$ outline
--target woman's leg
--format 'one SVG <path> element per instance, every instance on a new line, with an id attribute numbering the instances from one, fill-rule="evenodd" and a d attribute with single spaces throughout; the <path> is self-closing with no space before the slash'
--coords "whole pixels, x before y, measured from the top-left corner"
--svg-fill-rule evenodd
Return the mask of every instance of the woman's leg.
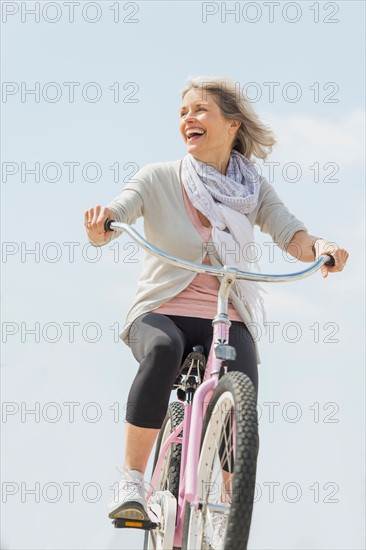
<path id="1" fill-rule="evenodd" d="M 163 422 L 168 406 L 170 394 L 185 353 L 186 337 L 168 316 L 152 312 L 141 316 L 135 320 L 134 340 L 131 344 L 131 349 L 136 360 L 140 363 L 138 371 L 130 390 L 128 398 L 126 418 L 125 463 L 127 467 L 145 473 L 147 463 L 160 428 Z"/>
<path id="2" fill-rule="evenodd" d="M 125 445 L 125 464 L 127 468 L 140 471 L 141 473 L 145 473 L 148 461 L 153 447 L 160 429 L 138 427 L 126 422 Z"/>

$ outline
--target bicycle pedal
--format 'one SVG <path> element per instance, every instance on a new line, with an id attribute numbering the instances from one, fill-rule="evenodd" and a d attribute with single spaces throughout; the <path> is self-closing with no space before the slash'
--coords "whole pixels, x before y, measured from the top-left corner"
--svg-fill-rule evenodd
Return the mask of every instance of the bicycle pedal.
<path id="1" fill-rule="evenodd" d="M 153 530 L 158 528 L 160 524 L 150 521 L 152 520 L 137 520 L 121 518 L 115 518 L 112 522 L 115 528 L 132 528 L 146 530 Z"/>

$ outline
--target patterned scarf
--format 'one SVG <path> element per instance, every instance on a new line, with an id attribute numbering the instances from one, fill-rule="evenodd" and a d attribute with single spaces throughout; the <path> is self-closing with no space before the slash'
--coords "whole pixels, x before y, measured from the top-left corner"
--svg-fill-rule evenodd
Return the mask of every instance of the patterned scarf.
<path id="1" fill-rule="evenodd" d="M 256 267 L 253 228 L 246 215 L 256 208 L 258 201 L 260 182 L 260 177 L 252 162 L 236 150 L 232 149 L 226 175 L 222 174 L 211 165 L 202 162 L 188 154 L 182 159 L 181 168 L 182 183 L 193 205 L 208 218 L 212 226 L 212 240 L 223 265 L 230 265 L 244 271 L 251 271 Z M 242 280 L 235 283 L 236 291 L 241 300 L 250 313 L 258 318 L 258 310 L 265 318 L 263 300 L 260 294 L 261 289 L 258 283 Z"/>

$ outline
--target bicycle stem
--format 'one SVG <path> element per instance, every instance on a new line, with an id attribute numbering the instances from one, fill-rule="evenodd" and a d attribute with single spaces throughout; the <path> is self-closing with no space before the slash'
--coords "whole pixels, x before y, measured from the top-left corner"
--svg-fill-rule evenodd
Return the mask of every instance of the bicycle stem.
<path id="1" fill-rule="evenodd" d="M 217 314 L 212 322 L 213 327 L 217 323 L 222 322 L 226 324 L 230 327 L 232 322 L 229 319 L 227 311 L 228 307 L 228 300 L 230 291 L 232 286 L 235 282 L 236 278 L 236 272 L 231 270 L 230 268 L 227 268 L 228 273 L 225 273 L 220 283 L 220 286 L 218 294 L 217 309 Z"/>

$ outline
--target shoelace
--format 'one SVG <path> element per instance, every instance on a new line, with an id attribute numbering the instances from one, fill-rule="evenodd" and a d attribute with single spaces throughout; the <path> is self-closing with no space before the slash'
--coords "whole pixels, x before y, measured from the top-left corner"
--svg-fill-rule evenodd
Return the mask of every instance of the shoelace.
<path id="1" fill-rule="evenodd" d="M 141 480 L 137 478 L 132 477 L 128 470 L 125 467 L 116 465 L 116 469 L 122 474 L 126 475 L 129 479 L 123 481 L 123 486 L 121 486 L 122 489 L 134 491 L 137 488 L 138 491 L 142 493 L 142 495 L 146 498 L 147 493 L 151 490 L 153 492 L 153 488 L 151 484 L 143 479 Z M 120 485 L 122 480 L 120 480 L 119 485 Z"/>
<path id="2" fill-rule="evenodd" d="M 123 488 L 124 490 L 133 492 L 136 488 L 136 486 L 139 491 L 142 490 L 144 491 L 145 489 L 142 482 L 138 480 L 134 480 L 136 481 L 123 481 Z"/>

